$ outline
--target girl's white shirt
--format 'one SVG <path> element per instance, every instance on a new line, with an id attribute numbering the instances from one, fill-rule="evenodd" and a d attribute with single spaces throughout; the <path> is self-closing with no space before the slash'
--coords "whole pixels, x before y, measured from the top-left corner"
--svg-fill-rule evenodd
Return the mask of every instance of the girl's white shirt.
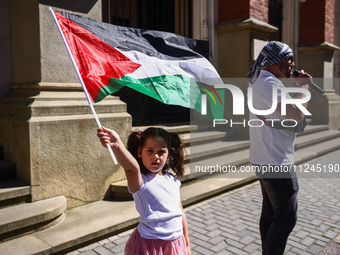
<path id="1" fill-rule="evenodd" d="M 182 216 L 182 210 L 180 206 L 180 190 L 181 182 L 175 178 L 172 174 L 168 173 L 164 175 L 152 174 L 142 175 L 143 182 L 141 188 L 134 193 L 129 190 L 133 197 L 135 202 L 136 208 L 140 215 L 140 222 L 137 228 L 140 234 L 144 238 L 151 239 L 174 240 L 181 236 L 183 233 Z"/>

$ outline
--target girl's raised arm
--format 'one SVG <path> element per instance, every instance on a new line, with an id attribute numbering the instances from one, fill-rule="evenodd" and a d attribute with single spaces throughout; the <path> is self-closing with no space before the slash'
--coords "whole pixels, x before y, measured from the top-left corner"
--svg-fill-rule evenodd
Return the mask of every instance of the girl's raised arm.
<path id="1" fill-rule="evenodd" d="M 124 168 L 126 177 L 128 182 L 128 186 L 131 192 L 135 192 L 139 190 L 142 184 L 142 179 L 139 165 L 137 161 L 126 148 L 122 142 L 118 134 L 114 130 L 108 129 L 104 127 L 100 127 L 102 128 L 97 129 L 97 135 L 105 148 L 108 142 L 113 151 L 119 164 Z"/>

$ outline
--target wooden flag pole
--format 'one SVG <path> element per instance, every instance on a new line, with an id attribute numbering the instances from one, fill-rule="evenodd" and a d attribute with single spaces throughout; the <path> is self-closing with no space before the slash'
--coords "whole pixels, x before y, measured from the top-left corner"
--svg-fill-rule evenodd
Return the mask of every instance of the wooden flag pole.
<path id="1" fill-rule="evenodd" d="M 66 40 L 64 35 L 59 24 L 54 12 L 50 6 L 49 10 L 52 15 L 57 26 L 64 43 L 66 47 L 68 53 L 71 59 L 73 65 L 77 74 L 78 78 L 80 82 L 84 92 L 87 100 L 94 116 L 96 121 L 99 128 L 103 127 L 102 126 L 99 120 L 95 110 L 93 106 L 93 104 L 90 98 L 86 87 L 81 76 L 72 54 Z M 117 165 L 118 164 L 115 156 L 113 152 L 111 147 L 110 147 L 109 143 L 107 143 L 107 147 L 115 164 Z"/>

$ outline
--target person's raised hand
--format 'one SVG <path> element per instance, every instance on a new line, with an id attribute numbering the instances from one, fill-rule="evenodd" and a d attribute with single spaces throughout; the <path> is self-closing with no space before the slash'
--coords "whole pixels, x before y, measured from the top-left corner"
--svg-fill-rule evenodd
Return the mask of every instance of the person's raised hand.
<path id="1" fill-rule="evenodd" d="M 291 76 L 294 80 L 297 86 L 303 88 L 309 89 L 309 87 L 312 83 L 313 80 L 311 75 L 304 71 L 305 70 L 300 70 L 298 76 L 295 76 L 292 72 Z"/>
<path id="2" fill-rule="evenodd" d="M 119 146 L 121 142 L 119 135 L 113 130 L 105 128 L 106 127 L 102 127 L 97 129 L 97 135 L 100 140 L 101 144 L 105 147 L 107 147 L 107 144 L 111 145 L 109 146 L 115 148 L 119 147 Z"/>

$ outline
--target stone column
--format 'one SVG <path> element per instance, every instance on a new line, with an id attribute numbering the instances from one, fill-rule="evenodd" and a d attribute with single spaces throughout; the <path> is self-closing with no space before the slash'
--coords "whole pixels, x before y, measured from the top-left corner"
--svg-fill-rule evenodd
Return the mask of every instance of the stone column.
<path id="1" fill-rule="evenodd" d="M 101 1 L 88 1 L 72 3 L 57 3 L 48 0 L 36 1 L 26 1 L 12 0 L 10 5 L 13 77 L 12 93 L 0 101 L 0 143 L 3 147 L 6 159 L 13 161 L 16 165 L 18 179 L 32 187 L 32 202 L 54 196 L 63 195 L 67 197 L 69 208 L 99 200 L 110 195 L 110 183 L 125 178 L 119 166 L 115 166 L 107 149 L 102 147 L 96 135 L 97 124 L 89 107 L 55 23 L 48 9 L 48 4 L 55 4 L 54 10 L 63 10 L 96 19 L 101 21 Z M 115 129 L 121 136 L 124 142 L 131 129 L 131 117 L 126 111 L 126 105 L 116 97 L 108 97 L 100 103 L 94 105 L 102 125 Z"/>
<path id="2" fill-rule="evenodd" d="M 312 124 L 328 124 L 330 129 L 340 129 L 340 99 L 339 95 L 335 93 L 334 86 L 334 59 L 335 51 L 339 51 L 339 47 L 333 44 L 334 40 L 334 25 L 335 18 L 334 16 L 335 0 L 329 0 L 327 1 L 308 1 L 300 3 L 300 26 L 299 57 L 298 68 L 303 69 L 310 73 L 313 77 L 316 84 L 325 90 L 325 94 L 321 95 L 312 90 L 312 98 L 307 106 L 312 114 Z"/>
<path id="3" fill-rule="evenodd" d="M 234 116 L 232 113 L 232 98 L 231 93 L 226 92 L 226 98 L 225 119 L 229 121 L 232 119 L 233 122 L 242 123 L 246 120 L 246 125 L 244 128 L 243 124 L 235 124 L 232 128 L 237 130 L 240 139 L 249 139 L 249 130 L 247 123 L 249 116 L 247 101 L 247 89 L 249 85 L 246 75 L 249 69 L 250 64 L 255 60 L 262 49 L 269 39 L 269 35 L 278 29 L 267 23 L 268 17 L 268 7 L 257 3 L 259 1 L 250 1 L 250 6 L 244 5 L 239 5 L 239 1 L 219 1 L 219 9 L 226 9 L 229 11 L 219 13 L 219 24 L 215 27 L 218 35 L 218 71 L 223 79 L 225 84 L 232 84 L 237 86 L 242 90 L 245 97 L 245 116 Z"/>
<path id="4" fill-rule="evenodd" d="M 336 130 L 340 128 L 340 99 L 339 95 L 335 93 L 334 87 L 334 76 L 333 72 L 334 58 L 334 52 L 340 48 L 336 46 L 328 43 L 322 43 L 322 44 L 311 46 L 299 46 L 299 68 L 305 70 L 310 73 L 313 77 L 315 84 L 324 89 L 325 93 L 321 95 L 312 89 L 310 89 L 312 96 L 308 104 L 308 108 L 312 115 L 312 124 L 328 124 L 330 129 L 334 129 Z"/>

